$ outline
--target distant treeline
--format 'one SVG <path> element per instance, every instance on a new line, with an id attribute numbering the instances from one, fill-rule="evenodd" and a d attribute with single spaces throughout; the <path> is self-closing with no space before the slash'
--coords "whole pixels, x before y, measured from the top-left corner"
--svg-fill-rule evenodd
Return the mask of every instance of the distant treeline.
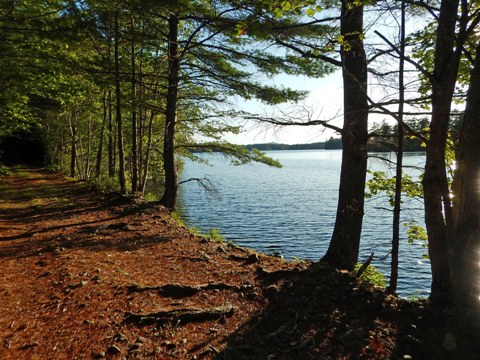
<path id="1" fill-rule="evenodd" d="M 255 149 L 261 151 L 296 150 L 316 150 L 320 149 L 329 150 L 333 150 L 342 149 L 342 142 L 341 138 L 330 137 L 329 139 L 323 142 L 319 142 L 304 144 L 293 144 L 271 143 L 250 144 L 243 146 L 248 150 Z M 369 140 L 368 147 L 368 152 L 387 152 L 396 151 L 396 127 L 387 125 L 382 122 L 382 126 L 374 129 Z M 420 139 L 407 136 L 404 141 L 404 151 L 411 152 L 423 151 L 425 150 Z M 191 152 L 196 153 L 211 151 L 214 152 L 220 152 L 221 150 L 213 146 L 207 148 L 203 147 L 190 149 Z"/>
<path id="2" fill-rule="evenodd" d="M 294 145 L 275 143 L 251 144 L 245 146 L 248 150 L 252 150 L 253 148 L 257 149 L 261 151 L 286 150 L 302 150 L 321 149 L 325 149 L 325 142 L 315 142 L 317 143 L 303 144 L 292 144 Z"/>

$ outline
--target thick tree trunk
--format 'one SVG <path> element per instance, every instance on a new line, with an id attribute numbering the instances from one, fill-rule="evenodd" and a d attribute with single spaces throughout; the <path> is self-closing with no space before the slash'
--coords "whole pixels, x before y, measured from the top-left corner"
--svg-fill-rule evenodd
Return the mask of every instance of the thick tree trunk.
<path id="1" fill-rule="evenodd" d="M 475 65 L 471 73 L 464 118 L 460 135 L 453 189 L 453 212 L 454 224 L 449 243 L 451 248 L 452 280 L 455 299 L 458 305 L 479 309 L 480 305 L 480 255 L 480 132 L 480 45 L 477 44 Z"/>
<path id="2" fill-rule="evenodd" d="M 115 14 L 114 44 L 115 70 L 115 79 L 116 101 L 116 109 L 117 131 L 117 144 L 118 148 L 119 174 L 118 172 L 121 193 L 124 194 L 126 193 L 126 187 L 125 164 L 123 144 L 122 116 L 121 107 L 121 93 L 119 53 L 119 15 L 117 10 Z"/>
<path id="3" fill-rule="evenodd" d="M 168 83 L 166 113 L 166 120 L 164 138 L 163 158 L 165 174 L 165 184 L 164 191 L 160 203 L 170 210 L 174 210 L 176 206 L 178 187 L 178 178 L 175 155 L 175 136 L 177 117 L 178 87 L 179 77 L 179 69 L 180 67 L 178 53 L 178 18 L 172 14 L 169 18 L 168 51 L 168 61 L 169 65 L 168 72 Z"/>
<path id="4" fill-rule="evenodd" d="M 333 265 L 342 268 L 353 269 L 357 261 L 359 248 L 364 208 L 364 197 L 367 163 L 368 111 L 367 88 L 367 70 L 366 57 L 362 41 L 363 31 L 363 7 L 354 4 L 353 0 L 342 0 L 341 33 L 344 37 L 345 43 L 342 47 L 342 67 L 344 87 L 344 122 L 342 132 L 342 139 L 343 147 L 339 195 L 335 225 L 332 237 L 327 253 L 323 259 Z"/>
<path id="5" fill-rule="evenodd" d="M 432 77 L 432 116 L 430 126 L 430 136 L 426 150 L 426 159 L 424 181 L 425 220 L 429 241 L 429 251 L 432 273 L 431 301 L 438 303 L 448 303 L 451 299 L 451 290 L 450 271 L 448 259 L 447 236 L 447 224 L 451 221 L 448 184 L 445 163 L 445 153 L 448 131 L 451 106 L 458 69 L 460 56 L 459 51 L 454 50 L 456 45 L 455 32 L 458 5 L 459 1 L 443 0 L 441 6 L 438 22 L 436 47 L 435 48 L 434 73 Z"/>

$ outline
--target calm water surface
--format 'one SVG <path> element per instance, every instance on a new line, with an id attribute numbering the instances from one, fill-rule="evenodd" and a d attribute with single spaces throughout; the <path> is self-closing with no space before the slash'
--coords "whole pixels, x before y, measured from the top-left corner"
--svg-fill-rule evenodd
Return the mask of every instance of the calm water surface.
<path id="1" fill-rule="evenodd" d="M 212 228 L 218 228 L 225 237 L 240 245 L 250 247 L 263 252 L 280 254 L 287 258 L 295 258 L 317 260 L 322 257 L 328 246 L 333 229 L 337 202 L 341 159 L 341 151 L 331 150 L 309 150 L 305 151 L 272 151 L 267 154 L 283 163 L 283 168 L 279 169 L 260 164 L 252 164 L 240 167 L 231 165 L 229 161 L 219 154 L 204 155 L 210 165 L 186 161 L 182 179 L 206 177 L 212 181 L 217 191 L 217 197 L 209 196 L 193 182 L 182 185 L 180 193 L 180 205 L 186 223 L 205 232 Z M 363 225 L 360 261 L 364 260 L 372 251 L 376 256 L 374 263 L 385 275 L 389 273 L 392 213 L 386 209 L 389 205 L 383 197 L 367 200 Z M 430 283 L 430 264 L 421 256 L 427 251 L 418 244 L 407 244 L 406 231 L 402 228 L 402 240 L 400 254 L 399 294 L 403 296 L 418 295 L 428 295 Z M 420 202 L 405 200 L 404 206 L 410 208 L 403 212 L 403 223 L 413 219 L 421 222 L 424 213 Z M 371 154 L 368 169 L 389 171 L 386 164 L 373 156 L 386 157 L 395 161 L 394 154 Z M 405 156 L 404 163 L 411 166 L 423 166 L 424 154 L 412 153 Z M 410 169 L 412 176 L 418 175 L 418 171 Z"/>

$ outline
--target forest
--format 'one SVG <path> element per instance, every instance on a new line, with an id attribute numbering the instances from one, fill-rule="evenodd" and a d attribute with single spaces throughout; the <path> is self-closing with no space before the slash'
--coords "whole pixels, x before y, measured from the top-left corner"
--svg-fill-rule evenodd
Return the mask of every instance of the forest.
<path id="1" fill-rule="evenodd" d="M 368 151 L 396 151 L 395 176 L 389 184 L 394 195 L 390 284 L 387 290 L 394 294 L 397 287 L 399 234 L 402 199 L 409 191 L 403 177 L 402 153 L 406 151 L 425 150 L 426 158 L 421 187 L 432 276 L 430 302 L 440 308 L 458 308 L 473 322 L 480 320 L 480 183 L 480 2 L 464 0 L 194 0 L 163 1 L 143 0 L 24 0 L 0 3 L 0 173 L 5 174 L 13 163 L 30 163 L 86 181 L 101 189 L 112 189 L 124 195 L 140 195 L 153 188 L 162 195 L 156 203 L 173 212 L 177 206 L 183 158 L 201 161 L 197 151 L 221 151 L 236 165 L 259 162 L 272 166 L 281 166 L 256 148 L 225 142 L 225 134 L 240 133 L 247 122 L 267 127 L 316 126 L 334 131 L 339 138 L 326 141 L 326 147 L 343 149 L 338 203 L 335 225 L 328 250 L 320 262 L 351 271 L 357 266 L 365 199 Z M 283 75 L 319 79 L 335 72 L 342 72 L 343 106 L 339 119 L 324 118 L 304 104 L 308 92 L 276 84 L 275 79 Z M 238 104 L 250 100 L 260 103 L 263 111 L 253 111 Z"/>

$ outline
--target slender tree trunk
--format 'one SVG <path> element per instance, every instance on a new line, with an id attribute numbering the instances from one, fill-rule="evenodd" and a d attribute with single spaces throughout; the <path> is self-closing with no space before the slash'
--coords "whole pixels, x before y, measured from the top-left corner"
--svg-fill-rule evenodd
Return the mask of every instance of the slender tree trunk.
<path id="1" fill-rule="evenodd" d="M 76 142 L 77 141 L 76 130 L 77 130 L 75 120 L 73 114 L 71 119 L 70 117 L 70 129 L 71 137 L 70 168 L 70 177 L 74 178 L 76 174 L 76 161 L 77 157 Z"/>
<path id="2" fill-rule="evenodd" d="M 169 18 L 168 51 L 168 83 L 166 113 L 166 120 L 164 138 L 163 158 L 165 173 L 165 185 L 163 194 L 160 203 L 170 210 L 174 210 L 176 206 L 178 187 L 178 178 L 175 155 L 175 136 L 177 117 L 178 87 L 180 66 L 178 52 L 178 17 L 172 13 Z"/>
<path id="3" fill-rule="evenodd" d="M 470 76 L 470 83 L 467 95 L 467 100 L 456 159 L 456 168 L 453 186 L 453 229 L 449 240 L 449 244 L 452 250 L 451 256 L 452 272 L 452 281 L 456 303 L 467 308 L 479 309 L 480 305 L 480 255 L 480 132 L 480 45 L 477 45 L 475 63 Z"/>
<path id="4" fill-rule="evenodd" d="M 450 211 L 448 183 L 445 165 L 445 154 L 451 106 L 458 71 L 460 56 L 459 50 L 455 51 L 456 42 L 455 31 L 459 0 L 442 0 L 437 31 L 437 38 L 435 50 L 434 71 L 432 78 L 432 114 L 430 126 L 430 135 L 426 150 L 426 160 L 423 184 L 424 188 L 425 219 L 429 242 L 429 254 L 432 272 L 431 300 L 439 304 L 451 302 L 451 284 L 446 232 L 447 224 L 451 221 Z"/>
<path id="5" fill-rule="evenodd" d="M 143 42 L 140 51 L 139 68 L 138 73 L 139 85 L 138 108 L 139 117 L 138 126 L 138 140 L 139 138 L 138 147 L 138 161 L 139 191 L 143 193 L 143 186 L 141 178 L 142 178 L 144 162 L 144 127 L 146 116 L 144 105 L 143 103 L 144 99 L 144 90 L 142 74 L 143 72 Z M 142 31 L 144 30 L 142 26 Z"/>
<path id="6" fill-rule="evenodd" d="M 399 252 L 400 236 L 400 226 L 401 204 L 403 169 L 403 162 L 404 128 L 403 120 L 404 100 L 404 95 L 405 91 L 404 86 L 404 68 L 405 46 L 405 0 L 402 0 L 401 7 L 400 43 L 399 76 L 399 90 L 398 125 L 398 143 L 396 165 L 395 192 L 393 213 L 392 236 L 392 252 L 391 271 L 388 289 L 391 292 L 396 292 L 397 288 L 398 278 Z"/>
<path id="7" fill-rule="evenodd" d="M 126 194 L 126 183 L 123 141 L 122 119 L 121 104 L 121 89 L 120 74 L 119 51 L 119 11 L 116 9 L 115 16 L 114 43 L 115 71 L 116 104 L 117 139 L 118 151 L 119 170 L 118 177 L 119 175 L 120 190 L 122 194 Z"/>
<path id="8" fill-rule="evenodd" d="M 131 43 L 131 69 L 132 67 L 131 75 L 132 97 L 132 119 L 131 129 L 132 131 L 131 146 L 132 156 L 131 154 L 132 170 L 132 192 L 135 193 L 138 187 L 138 166 L 137 129 L 137 91 L 135 61 L 135 53 L 134 30 L 134 21 L 132 16 L 131 21 L 131 34 L 132 38 Z"/>
<path id="9" fill-rule="evenodd" d="M 92 121 L 90 115 L 87 124 L 87 150 L 85 163 L 84 170 L 84 174 L 83 178 L 88 180 L 90 176 L 91 171 L 90 170 L 91 157 L 92 147 Z"/>
<path id="10" fill-rule="evenodd" d="M 366 57 L 362 39 L 363 35 L 363 6 L 355 4 L 354 0 L 342 0 L 341 30 L 345 43 L 342 47 L 342 69 L 344 88 L 344 122 L 342 132 L 342 139 L 343 147 L 339 194 L 335 225 L 331 241 L 327 252 L 323 260 L 339 268 L 353 269 L 358 259 L 361 232 L 364 209 L 364 196 L 367 165 L 368 111 L 367 86 L 367 68 Z"/>
<path id="11" fill-rule="evenodd" d="M 140 191 L 144 194 L 146 186 L 148 175 L 149 165 L 151 154 L 152 147 L 153 133 L 153 127 L 154 113 L 152 112 L 150 116 L 149 124 L 148 129 L 148 133 L 147 146 L 144 163 L 143 168 L 143 176 L 142 178 Z"/>
<path id="12" fill-rule="evenodd" d="M 109 177 L 115 177 L 115 149 L 114 136 L 115 132 L 113 120 L 112 107 L 112 97 L 111 90 L 109 87 L 108 92 L 108 171 Z"/>
<path id="13" fill-rule="evenodd" d="M 108 120 L 108 115 L 107 94 L 107 90 L 104 90 L 102 102 L 103 102 L 103 115 L 101 129 L 100 134 L 99 145 L 97 150 L 96 163 L 95 172 L 95 176 L 97 179 L 100 178 L 101 174 L 101 167 L 103 151 L 103 147 L 105 128 L 106 125 Z"/>

